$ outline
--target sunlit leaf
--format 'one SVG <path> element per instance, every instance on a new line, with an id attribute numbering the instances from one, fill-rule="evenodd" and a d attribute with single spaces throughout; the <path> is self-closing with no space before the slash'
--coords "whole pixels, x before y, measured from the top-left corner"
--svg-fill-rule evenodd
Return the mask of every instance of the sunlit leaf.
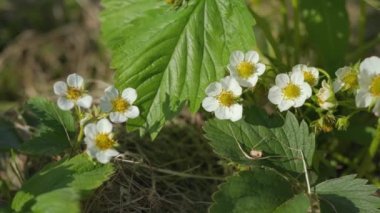
<path id="1" fill-rule="evenodd" d="M 252 49 L 256 46 L 252 29 L 254 22 L 247 9 L 244 0 L 227 1 L 223 0 L 191 0 L 185 5 L 177 9 L 164 1 L 140 0 L 102 0 L 105 9 L 102 15 L 102 32 L 107 45 L 111 49 L 112 57 L 112 65 L 116 70 L 116 83 L 119 88 L 133 87 L 137 89 L 139 96 L 137 103 L 141 110 L 141 118 L 136 120 L 130 120 L 128 125 L 140 127 L 142 132 L 148 132 L 154 137 L 166 121 L 175 115 L 188 99 L 191 111 L 197 111 L 204 96 L 204 90 L 208 84 L 221 78 L 225 73 L 225 66 L 232 51 Z"/>

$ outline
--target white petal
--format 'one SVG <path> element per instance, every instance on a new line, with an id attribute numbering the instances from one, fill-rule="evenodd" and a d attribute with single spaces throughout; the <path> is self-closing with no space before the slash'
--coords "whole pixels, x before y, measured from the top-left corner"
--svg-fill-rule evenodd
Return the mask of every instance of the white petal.
<path id="1" fill-rule="evenodd" d="M 333 83 L 333 87 L 334 93 L 338 92 L 343 86 L 344 85 L 342 81 L 338 79 L 336 79 Z"/>
<path id="2" fill-rule="evenodd" d="M 98 133 L 97 128 L 95 123 L 89 123 L 91 124 L 87 124 L 84 129 L 84 132 L 85 136 L 93 139 L 96 137 L 97 133 Z"/>
<path id="3" fill-rule="evenodd" d="M 304 77 L 303 72 L 293 72 L 289 74 L 291 75 L 290 76 L 291 82 L 293 82 L 295 84 L 302 84 L 304 81 Z"/>
<path id="4" fill-rule="evenodd" d="M 55 83 L 53 87 L 54 89 L 54 93 L 57 95 L 62 96 L 66 95 L 67 89 L 67 85 L 66 83 L 62 81 L 59 81 Z"/>
<path id="5" fill-rule="evenodd" d="M 126 122 L 128 118 L 127 117 L 124 113 L 120 112 L 111 112 L 109 116 L 110 116 L 110 120 L 115 123 L 121 123 Z"/>
<path id="6" fill-rule="evenodd" d="M 262 75 L 265 71 L 266 67 L 265 64 L 259 63 L 257 64 L 256 65 L 256 72 L 258 76 Z"/>
<path id="7" fill-rule="evenodd" d="M 81 88 L 83 85 L 83 81 L 84 81 L 82 77 L 79 75 L 75 73 L 74 74 L 70 74 L 67 79 L 67 83 L 70 87 Z"/>
<path id="8" fill-rule="evenodd" d="M 90 148 L 95 146 L 95 142 L 94 138 L 86 137 L 84 139 L 85 145 L 86 143 L 87 148 Z"/>
<path id="9" fill-rule="evenodd" d="M 127 117 L 132 119 L 138 117 L 140 113 L 139 108 L 135 106 L 130 106 L 126 112 L 125 113 L 125 114 Z"/>
<path id="10" fill-rule="evenodd" d="M 107 113 L 111 111 L 113 107 L 111 102 L 109 100 L 108 101 L 106 97 L 102 97 L 100 100 L 100 108 L 102 112 L 106 112 Z"/>
<path id="11" fill-rule="evenodd" d="M 209 96 L 215 96 L 219 95 L 222 91 L 222 85 L 218 82 L 213 82 L 215 83 L 211 83 L 205 90 L 205 93 Z"/>
<path id="12" fill-rule="evenodd" d="M 113 100 L 117 98 L 119 96 L 119 92 L 114 86 L 110 86 L 106 88 L 105 91 L 105 95 L 109 100 Z"/>
<path id="13" fill-rule="evenodd" d="M 252 87 L 256 86 L 258 80 L 258 76 L 257 75 L 253 75 L 253 76 L 249 78 L 245 81 L 247 85 L 247 86 L 244 87 Z"/>
<path id="14" fill-rule="evenodd" d="M 230 120 L 234 122 L 240 120 L 242 117 L 243 112 L 243 108 L 242 105 L 238 104 L 233 104 L 230 108 L 231 115 Z"/>
<path id="15" fill-rule="evenodd" d="M 363 108 L 368 107 L 371 103 L 373 99 L 373 98 L 369 92 L 368 91 L 360 90 L 359 90 L 355 97 L 356 105 L 359 108 Z"/>
<path id="16" fill-rule="evenodd" d="M 300 85 L 301 87 L 302 93 L 307 97 L 305 98 L 310 98 L 312 94 L 312 90 L 309 84 L 305 82 Z"/>
<path id="17" fill-rule="evenodd" d="M 59 97 L 57 101 L 57 104 L 60 109 L 65 110 L 71 110 L 74 106 L 74 102 L 70 100 L 65 97 Z"/>
<path id="18" fill-rule="evenodd" d="M 375 75 L 380 74 L 380 68 L 379 70 L 380 64 L 380 58 L 376 56 L 372 56 L 372 57 L 367 58 L 362 62 L 361 62 L 360 66 L 360 70 L 361 74 L 363 72 L 368 74 L 369 75 Z"/>
<path id="19" fill-rule="evenodd" d="M 298 64 L 292 67 L 292 71 L 290 72 L 301 72 L 305 71 L 306 67 L 306 65 L 302 64 Z"/>
<path id="20" fill-rule="evenodd" d="M 338 78 L 338 79 L 342 80 L 347 73 L 350 72 L 351 68 L 346 66 L 345 67 L 339 68 L 335 73 L 335 74 Z"/>
<path id="21" fill-rule="evenodd" d="M 290 82 L 289 75 L 282 73 L 283 74 L 278 74 L 276 77 L 275 82 L 277 86 L 281 88 L 286 86 Z"/>
<path id="22" fill-rule="evenodd" d="M 97 153 L 100 151 L 95 147 L 97 146 L 90 146 L 86 148 L 86 153 L 93 158 L 95 158 Z"/>
<path id="23" fill-rule="evenodd" d="M 317 68 L 313 67 L 309 67 L 309 70 L 311 73 L 315 78 L 315 80 L 316 78 L 318 82 L 319 76 L 319 72 Z"/>
<path id="24" fill-rule="evenodd" d="M 216 110 L 219 106 L 219 102 L 216 98 L 212 97 L 206 97 L 202 102 L 202 106 L 206 111 L 211 112 Z"/>
<path id="25" fill-rule="evenodd" d="M 378 118 L 380 115 L 380 100 L 377 100 L 375 105 L 372 111 Z"/>
<path id="26" fill-rule="evenodd" d="M 230 63 L 232 66 L 236 66 L 241 62 L 244 60 L 244 53 L 240 51 L 235 51 L 231 54 L 230 59 Z"/>
<path id="27" fill-rule="evenodd" d="M 220 119 L 221 120 L 230 119 L 232 117 L 231 112 L 228 107 L 222 106 L 220 107 L 215 110 L 215 114 L 216 118 Z"/>
<path id="28" fill-rule="evenodd" d="M 252 64 L 256 64 L 259 60 L 259 56 L 257 52 L 255 51 L 248 51 L 245 55 L 245 61 L 252 63 Z"/>
<path id="29" fill-rule="evenodd" d="M 268 94 L 268 98 L 270 102 L 277 105 L 280 104 L 283 98 L 282 96 L 282 92 L 281 88 L 277 87 L 279 86 L 274 86 L 272 87 L 271 87 Z"/>
<path id="30" fill-rule="evenodd" d="M 91 96 L 89 95 L 85 95 L 83 96 L 77 101 L 77 105 L 81 107 L 86 108 L 86 109 L 91 107 L 92 101 L 93 100 Z"/>
<path id="31" fill-rule="evenodd" d="M 221 81 L 222 88 L 228 91 L 231 91 L 234 96 L 236 97 L 241 95 L 242 93 L 242 89 L 239 84 L 235 79 L 230 76 L 224 77 Z"/>
<path id="32" fill-rule="evenodd" d="M 131 88 L 128 88 L 124 89 L 122 93 L 122 97 L 130 104 L 132 104 L 137 98 L 137 93 L 135 89 Z"/>
<path id="33" fill-rule="evenodd" d="M 106 155 L 108 154 L 104 151 L 100 151 L 95 154 L 96 156 L 96 158 L 100 163 L 105 164 L 109 162 L 112 157 L 113 156 Z"/>
<path id="34" fill-rule="evenodd" d="M 360 88 L 365 89 L 369 88 L 372 82 L 373 78 L 376 75 L 369 75 L 366 73 L 360 73 L 358 76 L 358 80 L 359 86 Z"/>
<path id="35" fill-rule="evenodd" d="M 280 103 L 279 105 L 278 103 L 278 107 L 281 112 L 287 110 L 294 105 L 294 102 L 289 100 L 282 100 Z"/>
<path id="36" fill-rule="evenodd" d="M 306 99 L 306 97 L 307 96 L 303 95 L 294 100 L 294 105 L 292 105 L 296 108 L 299 107 L 303 105 Z"/>
<path id="37" fill-rule="evenodd" d="M 104 151 L 105 155 L 109 156 L 110 157 L 114 157 L 120 154 L 119 153 L 119 152 L 114 149 L 108 149 Z"/>
<path id="38" fill-rule="evenodd" d="M 235 78 L 239 76 L 236 71 L 236 66 L 233 66 L 229 64 L 227 67 L 227 69 L 228 69 L 231 76 L 235 77 Z"/>
<path id="39" fill-rule="evenodd" d="M 108 121 L 109 120 L 104 118 L 99 121 L 98 121 L 96 125 L 97 125 L 97 129 L 98 133 L 111 133 L 112 131 L 112 124 Z"/>

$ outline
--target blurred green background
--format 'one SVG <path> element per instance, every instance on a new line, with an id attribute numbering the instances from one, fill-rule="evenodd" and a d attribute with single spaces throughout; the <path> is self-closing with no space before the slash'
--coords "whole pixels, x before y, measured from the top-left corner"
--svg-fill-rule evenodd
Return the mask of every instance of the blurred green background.
<path id="1" fill-rule="evenodd" d="M 64 79 L 69 73 L 76 72 L 88 79 L 89 89 L 96 98 L 100 97 L 104 88 L 112 82 L 113 71 L 109 67 L 110 56 L 100 39 L 100 29 L 99 14 L 101 10 L 100 1 L 94 0 L 0 0 L 0 171 L 0 205 L 7 205 L 15 192 L 21 185 L 24 179 L 29 177 L 46 163 L 58 159 L 39 159 L 25 156 L 14 151 L 19 144 L 27 140 L 33 131 L 33 127 L 28 125 L 23 117 L 25 113 L 22 106 L 29 97 L 42 96 L 53 99 L 52 86 L 55 81 Z M 205 211 L 211 202 L 211 196 L 222 179 L 237 169 L 214 155 L 202 135 L 202 126 L 204 118 L 202 114 L 191 115 L 186 109 L 179 116 L 169 123 L 153 144 L 145 137 L 141 139 L 135 134 L 125 135 L 121 146 L 147 161 L 152 168 L 142 168 L 135 165 L 118 164 L 118 172 L 109 182 L 83 203 L 83 212 L 133 211 L 137 212 L 152 211 L 176 212 L 181 211 Z M 380 56 L 380 12 L 363 1 L 355 0 L 343 1 L 349 20 L 348 44 L 342 61 L 323 61 L 317 53 L 316 44 L 303 24 L 297 28 L 292 21 L 298 17 L 292 7 L 292 1 L 282 0 L 254 0 L 248 2 L 257 21 L 255 32 L 258 47 L 263 55 L 281 72 L 287 72 L 294 63 L 305 63 L 329 69 L 329 73 L 334 73 L 337 64 L 352 64 L 365 57 L 373 55 Z M 360 177 L 368 178 L 374 184 L 380 186 L 380 156 L 376 143 L 371 139 L 375 136 L 377 120 L 371 113 L 362 113 L 354 116 L 347 131 L 337 131 L 319 134 L 317 142 L 318 150 L 315 157 L 314 169 L 321 173 L 320 180 L 345 174 L 358 173 Z M 296 29 L 300 30 L 298 40 L 292 40 Z M 188 173 L 200 174 L 200 177 L 187 177 Z M 330 47 L 332 52 L 328 55 L 334 56 L 334 47 Z M 206 180 L 202 175 L 215 178 Z M 299 52 L 293 47 L 300 46 Z M 277 44 L 275 49 L 271 39 Z"/>

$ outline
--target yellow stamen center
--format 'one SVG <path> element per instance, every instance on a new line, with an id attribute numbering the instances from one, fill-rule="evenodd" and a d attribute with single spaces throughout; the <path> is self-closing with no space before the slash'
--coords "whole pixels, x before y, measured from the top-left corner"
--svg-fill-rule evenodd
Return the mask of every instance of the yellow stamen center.
<path id="1" fill-rule="evenodd" d="M 113 111 L 119 112 L 123 112 L 127 110 L 129 108 L 130 104 L 125 100 L 121 97 L 120 97 L 116 98 L 116 99 L 112 101 Z"/>
<path id="2" fill-rule="evenodd" d="M 66 96 L 69 100 L 76 100 L 80 98 L 82 94 L 82 91 L 80 89 L 72 87 L 69 87 L 67 91 Z"/>
<path id="3" fill-rule="evenodd" d="M 377 75 L 372 81 L 370 87 L 370 91 L 373 96 L 378 96 L 376 97 L 380 96 L 380 75 Z"/>
<path id="4" fill-rule="evenodd" d="M 254 72 L 254 68 L 255 68 L 253 64 L 252 63 L 243 61 L 243 62 L 240 63 L 237 67 L 237 71 L 240 77 L 244 79 L 246 79 L 250 77 Z"/>
<path id="5" fill-rule="evenodd" d="M 285 99 L 291 100 L 295 99 L 299 97 L 301 93 L 301 91 L 300 87 L 296 85 L 291 83 L 292 84 L 289 84 L 285 87 L 282 89 L 283 94 L 285 97 Z"/>
<path id="6" fill-rule="evenodd" d="M 347 88 L 356 88 L 358 85 L 358 81 L 357 74 L 355 72 L 351 72 L 347 74 L 342 78 L 342 80 Z"/>
<path id="7" fill-rule="evenodd" d="M 310 71 L 305 71 L 304 74 L 304 80 L 311 86 L 315 85 L 316 81 L 316 79 Z"/>
<path id="8" fill-rule="evenodd" d="M 232 93 L 233 92 L 226 91 L 222 91 L 220 95 L 219 94 L 218 99 L 219 103 L 223 105 L 228 107 L 232 105 L 233 103 L 234 105 L 235 99 Z"/>
<path id="9" fill-rule="evenodd" d="M 108 134 L 101 133 L 96 136 L 95 141 L 97 148 L 99 148 L 101 150 L 105 150 L 109 149 L 113 147 L 115 143 L 115 141 L 110 138 Z"/>

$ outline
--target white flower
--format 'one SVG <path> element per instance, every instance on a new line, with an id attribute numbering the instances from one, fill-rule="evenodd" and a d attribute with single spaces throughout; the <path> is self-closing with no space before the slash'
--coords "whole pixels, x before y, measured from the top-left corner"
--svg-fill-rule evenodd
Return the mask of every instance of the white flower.
<path id="1" fill-rule="evenodd" d="M 135 118 L 140 114 L 138 107 L 132 105 L 137 98 L 137 94 L 136 90 L 132 88 L 128 88 L 124 89 L 120 95 L 118 90 L 115 87 L 111 86 L 105 89 L 105 94 L 100 100 L 100 107 L 103 112 L 110 113 L 109 117 L 112 122 L 117 123 L 121 123 L 126 122 L 128 118 Z"/>
<path id="2" fill-rule="evenodd" d="M 317 68 L 313 67 L 309 67 L 303 64 L 297 64 L 299 65 L 295 65 L 292 69 L 292 72 L 300 72 L 302 73 L 304 77 L 304 81 L 308 83 L 310 86 L 314 86 L 318 84 L 319 76 L 319 72 Z"/>
<path id="3" fill-rule="evenodd" d="M 70 110 L 76 105 L 77 105 L 84 108 L 88 108 L 91 106 L 92 102 L 92 97 L 84 92 L 84 81 L 82 77 L 80 75 L 76 74 L 70 74 L 67 78 L 67 85 L 64 81 L 59 81 L 54 84 L 54 93 L 59 96 L 57 103 L 58 107 L 63 110 Z"/>
<path id="4" fill-rule="evenodd" d="M 234 78 L 228 76 L 224 78 L 219 82 L 212 83 L 207 87 L 205 91 L 208 97 L 203 100 L 202 105 L 205 110 L 209 112 L 215 112 L 216 118 L 223 120 L 228 119 L 232 121 L 236 121 L 241 119 L 243 110 L 242 105 L 237 103 L 238 99 L 242 93 L 242 89 L 239 84 Z"/>
<path id="5" fill-rule="evenodd" d="M 236 51 L 232 53 L 228 67 L 227 67 L 232 77 L 233 77 L 238 81 L 241 86 L 246 87 L 254 87 L 258 81 L 258 77 L 262 75 L 265 71 L 265 65 L 261 63 L 258 63 L 259 59 L 258 53 L 254 51 L 250 51 L 244 54 L 244 53 L 240 51 Z"/>
<path id="6" fill-rule="evenodd" d="M 367 58 L 360 64 L 359 79 L 358 77 L 359 85 L 359 89 L 356 96 L 356 103 L 357 107 L 361 108 L 370 107 L 374 104 L 373 112 L 376 116 L 380 116 L 380 58 L 375 56 Z"/>
<path id="7" fill-rule="evenodd" d="M 108 163 L 112 157 L 116 156 L 120 153 L 113 149 L 115 145 L 117 145 L 116 141 L 113 139 L 112 128 L 112 124 L 106 119 L 102 119 L 95 123 L 91 123 L 85 126 L 84 131 L 85 136 L 84 140 L 87 146 L 86 152 L 93 158 L 95 158 L 101 163 Z"/>
<path id="8" fill-rule="evenodd" d="M 325 110 L 328 110 L 336 106 L 336 102 L 334 93 L 333 92 L 330 84 L 324 80 L 322 82 L 322 87 L 321 87 L 316 95 L 317 97 L 317 101 L 320 107 Z"/>
<path id="9" fill-rule="evenodd" d="M 299 107 L 303 105 L 306 99 L 310 98 L 312 93 L 310 85 L 304 81 L 303 73 L 299 72 L 293 72 L 288 74 L 277 74 L 275 81 L 276 85 L 270 88 L 268 98 L 272 103 L 277 105 L 280 111 L 284 111 L 289 109 L 291 107 L 295 107 L 295 108 Z"/>
<path id="10" fill-rule="evenodd" d="M 347 90 L 354 91 L 357 89 L 358 85 L 358 75 L 357 70 L 351 67 L 345 66 L 346 67 L 339 68 L 336 72 L 335 74 L 337 77 L 333 84 L 334 91 L 335 93 L 342 89 L 342 90 L 346 91 Z"/>

